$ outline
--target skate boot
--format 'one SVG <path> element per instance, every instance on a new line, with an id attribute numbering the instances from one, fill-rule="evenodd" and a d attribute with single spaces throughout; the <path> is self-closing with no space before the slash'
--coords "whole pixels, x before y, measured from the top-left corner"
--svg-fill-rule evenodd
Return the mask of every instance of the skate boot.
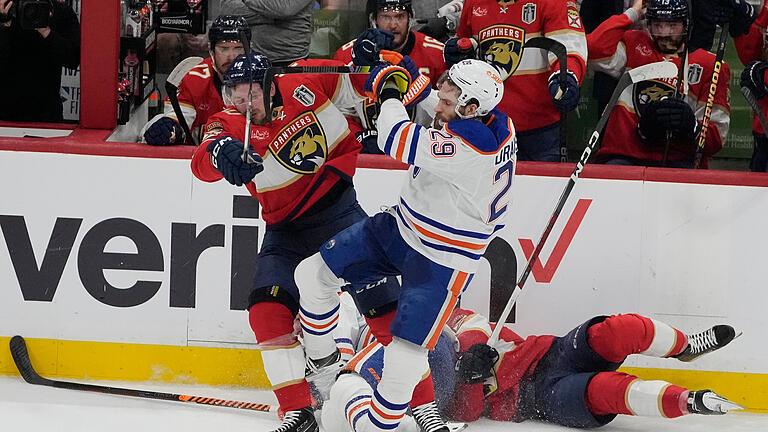
<path id="1" fill-rule="evenodd" d="M 742 410 L 746 408 L 732 402 L 710 390 L 706 389 L 707 390 L 690 391 L 687 402 L 687 407 L 689 412 L 694 414 L 711 415 L 723 415 L 732 410 Z"/>
<path id="2" fill-rule="evenodd" d="M 721 348 L 728 344 L 737 336 L 733 327 L 726 325 L 715 325 L 709 329 L 695 334 L 687 335 L 688 340 L 688 344 L 684 350 L 679 354 L 672 356 L 684 362 L 689 362 L 694 360 L 703 355 Z"/>
<path id="3" fill-rule="evenodd" d="M 334 353 L 324 358 L 315 360 L 308 357 L 306 361 L 305 377 L 310 384 L 314 394 L 313 395 L 319 403 L 328 398 L 330 389 L 334 382 L 338 373 L 342 370 L 346 363 L 341 357 L 340 353 L 337 349 Z"/>
<path id="4" fill-rule="evenodd" d="M 433 401 L 416 407 L 412 407 L 411 409 L 413 416 L 422 432 L 451 432 L 447 425 L 443 420 L 437 407 L 436 402 Z"/>
<path id="5" fill-rule="evenodd" d="M 281 426 L 271 432 L 319 432 L 319 427 L 315 418 L 313 409 L 310 406 L 299 409 L 300 410 L 289 411 L 285 413 Z"/>

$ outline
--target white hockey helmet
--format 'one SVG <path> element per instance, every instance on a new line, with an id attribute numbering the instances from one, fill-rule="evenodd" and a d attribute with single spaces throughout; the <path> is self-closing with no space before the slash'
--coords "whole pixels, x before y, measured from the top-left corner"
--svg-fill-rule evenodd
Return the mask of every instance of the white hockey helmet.
<path id="1" fill-rule="evenodd" d="M 484 61 L 473 59 L 467 59 L 453 65 L 450 69 L 448 75 L 452 83 L 456 85 L 461 91 L 455 109 L 460 118 L 469 118 L 459 113 L 459 108 L 465 105 L 473 99 L 477 101 L 478 107 L 474 117 L 487 115 L 502 99 L 504 87 L 501 77 L 497 69 Z"/>

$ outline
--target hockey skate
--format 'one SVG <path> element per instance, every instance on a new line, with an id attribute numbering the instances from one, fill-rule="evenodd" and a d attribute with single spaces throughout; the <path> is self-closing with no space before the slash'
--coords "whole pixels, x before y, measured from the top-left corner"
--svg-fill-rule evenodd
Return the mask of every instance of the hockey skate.
<path id="1" fill-rule="evenodd" d="M 707 390 L 690 391 L 687 402 L 687 407 L 689 412 L 694 414 L 711 415 L 723 415 L 732 410 L 742 410 L 746 408 L 733 402 L 732 402 L 710 390 L 706 389 Z"/>
<path id="2" fill-rule="evenodd" d="M 305 375 L 307 380 L 318 394 L 313 394 L 320 403 L 328 398 L 331 386 L 332 386 L 338 373 L 342 370 L 346 363 L 341 357 L 340 353 L 337 349 L 334 353 L 324 358 L 315 360 L 307 357 L 306 364 Z"/>
<path id="3" fill-rule="evenodd" d="M 314 410 L 310 407 L 306 407 L 301 409 L 286 412 L 283 418 L 281 426 L 271 432 L 319 432 L 319 427 L 314 415 Z"/>
<path id="4" fill-rule="evenodd" d="M 467 426 L 465 423 L 446 423 L 442 418 L 437 407 L 436 402 L 433 401 L 418 407 L 412 407 L 411 409 L 414 419 L 422 432 L 456 432 L 464 430 Z"/>
<path id="5" fill-rule="evenodd" d="M 687 335 L 688 340 L 688 344 L 684 350 L 679 354 L 672 356 L 684 362 L 690 362 L 705 354 L 712 352 L 725 346 L 742 333 L 736 334 L 734 328 L 728 325 L 715 325 L 709 329 L 695 334 Z"/>

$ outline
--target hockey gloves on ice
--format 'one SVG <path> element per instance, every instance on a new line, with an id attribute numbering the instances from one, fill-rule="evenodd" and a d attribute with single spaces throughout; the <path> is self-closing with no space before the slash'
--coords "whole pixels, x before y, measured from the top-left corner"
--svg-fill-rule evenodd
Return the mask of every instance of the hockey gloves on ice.
<path id="1" fill-rule="evenodd" d="M 499 354 L 496 349 L 484 343 L 476 343 L 465 352 L 460 355 L 456 363 L 455 368 L 459 382 L 472 384 L 482 382 L 493 375 L 493 366 L 499 358 Z"/>
<path id="2" fill-rule="evenodd" d="M 380 64 L 373 69 L 368 76 L 364 88 L 366 95 L 377 103 L 381 103 L 390 98 L 395 98 L 402 101 L 409 88 L 411 81 L 411 77 L 408 71 L 401 66 L 384 64 Z"/>
<path id="3" fill-rule="evenodd" d="M 754 60 L 748 63 L 741 74 L 740 81 L 740 86 L 748 88 L 757 99 L 758 99 L 768 96 L 768 88 L 766 85 L 766 72 L 768 72 L 768 62 Z"/>
<path id="4" fill-rule="evenodd" d="M 394 34 L 388 31 L 373 28 L 369 28 L 362 33 L 355 41 L 352 48 L 351 56 L 354 64 L 358 66 L 372 66 L 379 62 L 380 58 L 380 52 L 383 50 L 389 50 L 392 46 L 394 42 Z"/>
<path id="5" fill-rule="evenodd" d="M 256 175 L 263 170 L 262 159 L 252 148 L 249 148 L 250 155 L 255 162 L 253 163 L 248 163 L 242 160 L 243 148 L 243 143 L 229 136 L 223 136 L 210 143 L 206 149 L 210 154 L 210 158 L 213 165 L 224 177 L 230 183 L 237 186 L 249 183 Z"/>
<path id="6" fill-rule="evenodd" d="M 455 64 L 467 59 L 478 59 L 477 53 L 478 43 L 474 38 L 463 38 L 455 37 L 447 40 L 444 46 L 443 56 L 447 70 L 449 69 Z"/>
<path id="7" fill-rule="evenodd" d="M 730 23 L 729 32 L 732 37 L 735 38 L 748 33 L 751 25 L 757 17 L 757 12 L 754 7 L 745 0 L 718 0 L 712 10 L 712 14 L 713 20 L 716 24 L 721 25 L 727 22 Z"/>
<path id="8" fill-rule="evenodd" d="M 147 144 L 152 145 L 161 146 L 179 144 L 183 144 L 185 140 L 185 135 L 179 123 L 175 120 L 169 117 L 161 117 L 147 128 L 144 134 L 144 138 Z"/>
<path id="9" fill-rule="evenodd" d="M 665 98 L 667 99 L 651 101 L 644 109 L 638 125 L 638 132 L 648 145 L 657 146 L 663 146 L 668 130 L 674 140 L 683 143 L 690 143 L 694 141 L 697 122 L 690 106 L 684 100 L 677 98 Z"/>
<path id="10" fill-rule="evenodd" d="M 549 77 L 548 84 L 548 89 L 552 98 L 554 106 L 561 112 L 569 112 L 573 110 L 578 106 L 580 95 L 578 82 L 574 73 L 567 70 L 565 82 L 565 88 L 561 93 L 560 80 L 560 72 L 556 72 Z"/>

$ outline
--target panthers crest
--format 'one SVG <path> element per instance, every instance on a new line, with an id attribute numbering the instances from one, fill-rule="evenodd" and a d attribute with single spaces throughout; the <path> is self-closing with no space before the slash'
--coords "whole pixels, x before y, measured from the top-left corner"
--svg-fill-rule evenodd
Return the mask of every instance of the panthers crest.
<path id="1" fill-rule="evenodd" d="M 483 60 L 496 66 L 500 71 L 504 79 L 512 75 L 518 68 L 522 54 L 525 37 L 525 30 L 519 27 L 505 24 L 497 24 L 481 30 L 478 34 L 481 55 Z"/>
<path id="2" fill-rule="evenodd" d="M 635 111 L 640 118 L 645 110 L 646 105 L 651 102 L 657 100 L 661 100 L 669 97 L 673 97 L 675 89 L 672 85 L 661 81 L 642 81 L 634 85 L 633 94 L 633 102 Z"/>
<path id="3" fill-rule="evenodd" d="M 314 112 L 308 111 L 299 115 L 291 122 L 282 128 L 269 146 L 271 152 L 281 164 L 290 170 L 302 174 L 315 174 L 327 159 L 328 149 L 324 132 Z"/>

